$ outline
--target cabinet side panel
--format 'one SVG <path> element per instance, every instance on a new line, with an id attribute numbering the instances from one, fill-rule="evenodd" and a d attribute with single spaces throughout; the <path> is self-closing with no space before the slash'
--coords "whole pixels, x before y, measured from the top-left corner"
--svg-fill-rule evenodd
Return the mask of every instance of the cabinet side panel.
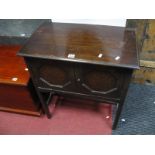
<path id="1" fill-rule="evenodd" d="M 0 84 L 0 110 L 8 111 L 13 112 L 36 115 L 40 116 L 40 112 L 39 105 L 37 99 L 34 100 L 34 98 L 31 93 L 30 93 L 28 88 L 23 86 L 10 85 L 4 84 Z"/>

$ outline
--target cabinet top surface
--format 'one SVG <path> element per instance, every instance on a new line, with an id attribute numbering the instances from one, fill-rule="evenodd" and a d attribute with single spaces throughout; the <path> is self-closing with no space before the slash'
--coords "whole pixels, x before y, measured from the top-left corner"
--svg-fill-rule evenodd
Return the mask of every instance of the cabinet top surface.
<path id="1" fill-rule="evenodd" d="M 54 23 L 45 23 L 38 28 L 34 33 L 29 40 L 18 54 L 22 56 L 28 57 L 43 58 L 49 59 L 70 61 L 90 63 L 105 65 L 110 66 L 114 66 L 130 68 L 139 68 L 139 63 L 136 45 L 136 40 L 135 31 L 127 28 L 110 26 L 96 25 L 79 24 L 59 23 Z"/>
<path id="2" fill-rule="evenodd" d="M 17 85 L 26 86 L 29 80 L 29 74 L 28 72 L 25 64 L 23 58 L 20 57 L 16 55 L 19 50 L 21 49 L 21 45 L 0 45 L 0 78 L 0 83 L 7 84 Z"/>

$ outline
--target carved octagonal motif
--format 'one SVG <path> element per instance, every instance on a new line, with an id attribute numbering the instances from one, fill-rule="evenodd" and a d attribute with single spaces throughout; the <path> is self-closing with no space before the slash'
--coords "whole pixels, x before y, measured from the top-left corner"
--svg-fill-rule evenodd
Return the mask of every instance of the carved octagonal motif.
<path id="1" fill-rule="evenodd" d="M 50 65 L 45 65 L 41 67 L 39 73 L 40 71 L 40 80 L 50 86 L 56 86 L 63 87 L 69 84 L 70 82 L 67 77 L 65 70 L 62 69 L 62 68 Z"/>
<path id="2" fill-rule="evenodd" d="M 107 94 L 105 93 L 109 93 L 113 91 L 117 90 L 118 84 L 118 80 L 116 76 L 112 73 L 109 71 L 99 72 L 101 71 L 95 71 L 87 73 L 87 75 L 85 75 L 84 80 L 84 86 L 88 88 L 93 91 L 97 91 Z"/>

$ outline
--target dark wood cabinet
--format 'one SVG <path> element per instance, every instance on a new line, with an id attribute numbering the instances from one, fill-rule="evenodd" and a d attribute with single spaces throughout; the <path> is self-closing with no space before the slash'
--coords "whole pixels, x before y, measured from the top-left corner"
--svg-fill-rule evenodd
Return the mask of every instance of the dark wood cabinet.
<path id="1" fill-rule="evenodd" d="M 85 64 L 69 62 L 67 63 L 62 61 L 46 60 L 30 58 L 26 58 L 27 63 L 31 69 L 35 81 L 40 89 L 47 89 L 55 91 L 60 91 L 76 93 L 95 96 L 99 96 L 99 97 L 111 100 L 111 99 L 116 100 L 120 100 L 121 96 L 121 88 L 124 83 L 125 74 L 130 75 L 132 71 L 129 68 L 127 72 L 123 71 L 125 70 L 120 68 L 107 67 L 99 65 Z"/>
<path id="2" fill-rule="evenodd" d="M 136 45 L 135 30 L 118 27 L 107 26 L 76 24 L 54 23 L 45 23 L 37 29 L 28 42 L 19 53 L 19 55 L 24 56 L 25 60 L 30 72 L 31 76 L 44 110 L 48 117 L 52 117 L 47 106 L 49 99 L 43 96 L 43 92 L 49 93 L 50 98 L 54 94 L 66 96 L 66 95 L 83 98 L 88 98 L 97 101 L 103 101 L 117 105 L 116 115 L 113 126 L 113 129 L 115 129 L 121 112 L 133 69 L 138 69 L 139 65 Z"/>

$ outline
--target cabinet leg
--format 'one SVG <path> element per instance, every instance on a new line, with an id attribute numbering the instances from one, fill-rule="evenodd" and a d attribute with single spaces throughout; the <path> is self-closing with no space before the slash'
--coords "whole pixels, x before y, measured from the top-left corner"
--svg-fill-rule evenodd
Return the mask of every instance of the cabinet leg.
<path id="1" fill-rule="evenodd" d="M 122 103 L 118 103 L 117 106 L 117 108 L 115 117 L 112 128 L 114 131 L 116 129 L 119 119 L 120 116 L 122 111 L 123 105 Z"/>
<path id="2" fill-rule="evenodd" d="M 47 116 L 48 119 L 49 117 L 49 120 L 52 116 L 49 110 L 48 105 L 46 102 L 46 100 L 45 102 L 42 95 L 38 90 L 38 96 L 40 100 L 42 107 L 44 111 Z"/>
<path id="3" fill-rule="evenodd" d="M 122 87 L 121 99 L 118 104 L 117 102 L 117 108 L 115 117 L 112 128 L 114 131 L 116 129 L 119 119 L 119 118 L 121 114 L 125 99 L 125 98 L 127 94 L 128 88 L 132 74 L 133 70 L 129 70 L 131 71 L 127 71 L 129 72 L 125 74 L 124 79 L 124 85 Z"/>

